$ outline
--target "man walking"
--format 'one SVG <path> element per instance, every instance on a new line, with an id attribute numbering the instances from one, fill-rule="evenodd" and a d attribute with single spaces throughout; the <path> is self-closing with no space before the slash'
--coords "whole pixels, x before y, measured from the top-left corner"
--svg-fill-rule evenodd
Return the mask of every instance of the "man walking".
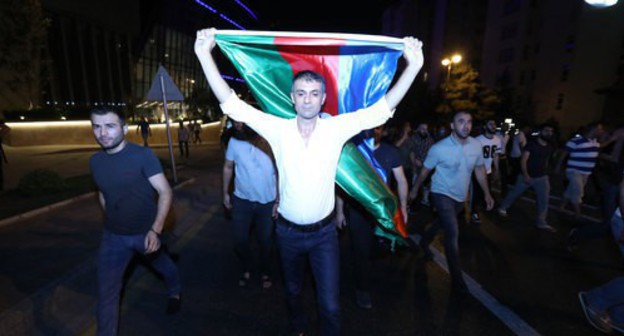
<path id="1" fill-rule="evenodd" d="M 556 232 L 555 228 L 547 224 L 547 218 L 550 188 L 548 172 L 548 164 L 554 151 L 552 141 L 554 130 L 553 126 L 549 124 L 542 124 L 539 128 L 539 136 L 535 139 L 529 140 L 523 150 L 520 163 L 521 169 L 521 173 L 517 178 L 516 183 L 513 188 L 507 195 L 498 209 L 499 215 L 506 217 L 508 208 L 514 203 L 517 198 L 529 188 L 533 189 L 536 195 L 537 217 L 535 226 L 539 229 L 551 232 Z"/>
<path id="2" fill-rule="evenodd" d="M 96 140 L 103 150 L 91 156 L 89 164 L 93 178 L 99 190 L 99 200 L 105 214 L 104 229 L 97 258 L 98 301 L 97 306 L 97 332 L 99 336 L 117 334 L 119 318 L 119 304 L 123 276 L 127 266 L 135 254 L 141 255 L 147 259 L 158 273 L 163 276 L 168 292 L 168 299 L 167 313 L 172 314 L 180 310 L 180 295 L 181 287 L 178 271 L 170 257 L 161 249 L 161 236 L 172 199 L 172 192 L 158 159 L 149 148 L 130 143 L 125 140 L 128 129 L 123 113 L 112 110 L 94 110 L 91 114 L 92 129 Z"/>
<path id="3" fill-rule="evenodd" d="M 275 155 L 279 181 L 279 203 L 276 234 L 284 274 L 291 325 L 295 333 L 303 334 L 305 327 L 305 318 L 301 296 L 306 260 L 309 260 L 316 284 L 316 290 L 321 323 L 321 335 L 340 335 L 339 283 L 339 249 L 334 215 L 335 191 L 335 177 L 342 145 L 360 131 L 378 126 L 385 123 L 407 92 L 423 64 L 423 56 L 420 41 L 409 37 L 404 40 L 404 58 L 408 63 L 399 79 L 383 98 L 371 106 L 359 111 L 325 119 L 318 118 L 326 99 L 325 78 L 312 71 L 301 71 L 294 76 L 290 96 L 297 115 L 295 119 L 285 119 L 263 113 L 239 99 L 222 77 L 211 53 L 215 45 L 215 28 L 198 31 L 195 50 L 211 88 L 221 105 L 222 110 L 233 119 L 247 124 L 269 142 Z"/>
<path id="4" fill-rule="evenodd" d="M 496 123 L 494 119 L 487 119 L 484 128 L 484 132 L 475 138 L 482 144 L 482 154 L 484 162 L 488 184 L 491 193 L 491 187 L 494 180 L 494 176 L 500 176 L 499 165 L 499 156 L 501 152 L 502 144 L 501 139 L 496 134 Z M 482 201 L 484 196 L 480 189 L 475 187 L 478 182 L 473 174 L 471 209 L 471 222 L 478 224 L 481 222 L 479 211 L 482 207 Z"/>
<path id="5" fill-rule="evenodd" d="M 575 219 L 579 220 L 581 216 L 581 208 L 584 191 L 588 180 L 598 160 L 600 148 L 600 144 L 597 139 L 602 136 L 604 130 L 602 124 L 598 123 L 591 123 L 585 127 L 581 135 L 574 137 L 567 141 L 564 153 L 559 158 L 556 170 L 557 172 L 561 171 L 560 167 L 567 156 L 567 161 L 565 173 L 568 181 L 559 210 L 563 211 L 568 203 L 572 204 L 575 216 Z"/>
<path id="6" fill-rule="evenodd" d="M 451 135 L 434 144 L 430 149 L 426 157 L 421 171 L 410 194 L 410 199 L 415 199 L 419 189 L 432 170 L 436 169 L 431 180 L 431 197 L 433 205 L 437 210 L 438 218 L 425 230 L 419 243 L 427 258 L 431 258 L 431 252 L 429 246 L 441 228 L 444 232 L 444 248 L 452 285 L 452 289 L 460 293 L 467 292 L 467 287 L 462 275 L 462 271 L 460 265 L 458 239 L 459 235 L 458 216 L 463 211 L 473 171 L 484 194 L 487 211 L 494 207 L 494 201 L 489 190 L 484 163 L 481 143 L 474 138 L 470 136 L 472 125 L 472 117 L 470 113 L 465 111 L 459 111 L 454 114 L 450 125 Z"/>

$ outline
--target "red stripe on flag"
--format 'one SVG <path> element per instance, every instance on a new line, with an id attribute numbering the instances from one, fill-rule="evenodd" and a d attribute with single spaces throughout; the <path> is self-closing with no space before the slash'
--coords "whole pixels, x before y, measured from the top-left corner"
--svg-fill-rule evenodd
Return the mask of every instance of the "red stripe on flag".
<path id="1" fill-rule="evenodd" d="M 402 213 L 400 209 L 400 207 L 395 213 L 393 217 L 393 222 L 394 220 L 396 230 L 398 231 L 403 238 L 407 238 L 408 236 L 408 232 L 406 223 L 404 222 Z"/>
<path id="2" fill-rule="evenodd" d="M 346 44 L 344 40 L 332 39 L 319 39 L 288 37 L 276 37 L 274 43 L 283 58 L 289 63 L 294 75 L 301 71 L 306 70 L 314 71 L 320 74 L 325 78 L 326 84 L 326 94 L 327 96 L 323 110 L 333 115 L 338 115 L 338 91 L 339 65 L 340 47 Z"/>

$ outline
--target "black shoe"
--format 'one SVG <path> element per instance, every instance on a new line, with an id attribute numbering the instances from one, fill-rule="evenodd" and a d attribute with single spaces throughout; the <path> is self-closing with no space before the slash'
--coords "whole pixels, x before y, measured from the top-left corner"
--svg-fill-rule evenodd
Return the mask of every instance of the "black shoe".
<path id="1" fill-rule="evenodd" d="M 429 261 L 433 260 L 433 253 L 430 248 L 429 245 L 430 244 L 426 244 L 421 241 L 419 244 L 420 248 L 421 249 L 423 254 L 423 258 L 427 261 Z"/>
<path id="2" fill-rule="evenodd" d="M 566 247 L 568 251 L 572 253 L 573 252 L 577 250 L 579 242 L 578 236 L 578 232 L 577 228 L 573 228 L 569 233 L 567 240 L 567 245 Z"/>
<path id="3" fill-rule="evenodd" d="M 364 291 L 356 291 L 356 302 L 357 306 L 363 309 L 372 309 L 372 304 L 371 300 L 370 295 L 368 292 Z"/>
<path id="4" fill-rule="evenodd" d="M 471 214 L 471 222 L 474 224 L 480 224 L 481 222 L 480 216 L 477 212 Z"/>
<path id="5" fill-rule="evenodd" d="M 181 297 L 179 296 L 177 297 L 169 297 L 168 299 L 166 311 L 167 315 L 173 315 L 179 312 L 181 308 Z"/>

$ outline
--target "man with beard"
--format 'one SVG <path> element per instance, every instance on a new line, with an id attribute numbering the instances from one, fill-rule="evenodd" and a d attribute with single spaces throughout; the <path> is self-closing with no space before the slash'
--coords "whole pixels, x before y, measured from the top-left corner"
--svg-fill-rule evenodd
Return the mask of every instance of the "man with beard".
<path id="1" fill-rule="evenodd" d="M 242 264 L 242 274 L 239 279 L 238 286 L 245 287 L 251 276 L 251 266 L 252 256 L 250 242 L 250 234 L 253 225 L 260 247 L 260 277 L 263 288 L 268 288 L 272 286 L 270 261 L 273 243 L 273 236 L 274 220 L 277 216 L 277 178 L 272 154 L 268 143 L 242 122 L 233 121 L 233 133 L 228 143 L 223 170 L 223 203 L 226 209 L 231 211 L 234 236 L 234 249 Z M 230 195 L 230 187 L 233 176 L 234 180 L 233 195 Z"/>
<path id="2" fill-rule="evenodd" d="M 494 119 L 488 119 L 484 126 L 484 132 L 475 138 L 482 144 L 482 153 L 486 170 L 488 185 L 490 188 L 494 180 L 494 176 L 500 176 L 499 165 L 499 156 L 501 152 L 502 146 L 501 138 L 496 135 L 496 123 Z M 483 193 L 479 190 L 481 189 L 473 187 L 477 184 L 476 177 L 473 175 L 471 206 L 471 222 L 478 224 L 481 222 L 479 211 L 483 206 Z"/>
<path id="3" fill-rule="evenodd" d="M 454 114 L 450 125 L 451 135 L 434 144 L 430 149 L 426 157 L 421 171 L 411 192 L 412 199 L 416 197 L 419 188 L 426 179 L 431 171 L 435 169 L 432 179 L 431 188 L 431 197 L 433 205 L 437 210 L 438 217 L 424 232 L 419 244 L 428 259 L 432 257 L 429 246 L 440 229 L 444 230 L 444 248 L 453 290 L 462 293 L 467 292 L 467 287 L 463 278 L 460 265 L 458 239 L 459 234 L 458 217 L 463 210 L 473 171 L 483 192 L 488 211 L 493 208 L 494 202 L 489 190 L 480 142 L 469 136 L 472 128 L 472 117 L 470 113 L 465 111 L 459 111 Z"/>
<path id="4" fill-rule="evenodd" d="M 181 286 L 178 271 L 170 257 L 161 247 L 161 235 L 172 200 L 172 192 L 159 160 L 149 148 L 126 142 L 125 137 L 128 131 L 128 126 L 122 113 L 114 110 L 93 110 L 91 114 L 92 129 L 96 140 L 103 149 L 90 158 L 90 169 L 99 191 L 99 200 L 105 214 L 105 223 L 97 258 L 98 301 L 97 306 L 97 335 L 116 335 L 118 327 L 120 295 L 124 271 L 134 255 L 138 253 L 146 258 L 154 269 L 163 276 L 167 288 L 168 296 L 167 314 L 173 314 L 179 312 Z"/>
<path id="5" fill-rule="evenodd" d="M 513 188 L 507 195 L 498 209 L 498 213 L 503 217 L 507 216 L 507 210 L 515 201 L 515 200 L 529 188 L 533 189 L 536 195 L 537 217 L 535 226 L 539 229 L 551 232 L 556 232 L 555 228 L 547 224 L 547 218 L 550 188 L 548 169 L 549 160 L 554 152 L 554 147 L 552 144 L 554 129 L 552 125 L 544 123 L 539 128 L 539 134 L 537 138 L 527 142 L 523 150 L 521 158 L 521 175 L 518 175 L 516 183 Z"/>

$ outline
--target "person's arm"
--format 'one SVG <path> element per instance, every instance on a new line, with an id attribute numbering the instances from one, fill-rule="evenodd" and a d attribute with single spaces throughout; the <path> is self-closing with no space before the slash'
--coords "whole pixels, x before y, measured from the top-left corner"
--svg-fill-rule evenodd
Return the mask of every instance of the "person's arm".
<path id="1" fill-rule="evenodd" d="M 530 155 L 529 151 L 523 150 L 520 162 L 521 172 L 523 176 L 526 183 L 530 183 L 531 179 L 531 178 L 528 173 L 527 163 Z"/>
<path id="2" fill-rule="evenodd" d="M 232 208 L 230 195 L 229 190 L 230 185 L 232 180 L 234 169 L 234 161 L 228 160 L 226 158 L 223 168 L 223 183 L 222 187 L 223 203 L 226 209 L 230 210 Z"/>
<path id="3" fill-rule="evenodd" d="M 475 175 L 478 182 L 484 194 L 486 204 L 486 208 L 488 211 L 492 209 L 494 205 L 494 200 L 491 194 L 488 186 L 487 175 L 486 170 L 484 165 L 480 165 L 475 167 Z"/>
<path id="4" fill-rule="evenodd" d="M 210 87 L 214 94 L 221 104 L 225 103 L 228 98 L 232 93 L 230 86 L 227 83 L 222 77 L 220 72 L 212 55 L 212 52 L 216 44 L 215 39 L 216 29 L 211 28 L 198 31 L 194 48 Z"/>
<path id="5" fill-rule="evenodd" d="M 337 229 L 341 229 L 347 226 L 346 217 L 344 211 L 344 200 L 342 199 L 338 193 L 336 193 L 335 198 L 336 221 Z"/>
<path id="6" fill-rule="evenodd" d="M 172 190 L 163 172 L 157 174 L 152 176 L 148 179 L 153 188 L 157 191 L 158 196 L 156 217 L 152 226 L 146 235 L 145 242 L 146 253 L 151 253 L 157 251 L 160 247 L 160 234 L 162 233 L 167 215 L 171 206 L 173 194 L 172 195 Z"/>
<path id="7" fill-rule="evenodd" d="M 419 188 L 422 184 L 427 178 L 428 177 L 431 170 L 423 166 L 409 194 L 409 201 L 413 201 L 417 197 Z"/>
<path id="8" fill-rule="evenodd" d="M 408 218 L 407 205 L 408 189 L 408 185 L 407 180 L 405 176 L 404 171 L 402 166 L 397 166 L 399 167 L 392 168 L 393 173 L 397 183 L 398 198 L 399 198 L 401 212 L 403 216 L 404 223 L 407 223 Z"/>
<path id="9" fill-rule="evenodd" d="M 386 100 L 391 111 L 394 110 L 405 96 L 416 77 L 423 65 L 424 59 L 422 48 L 422 42 L 412 37 L 403 38 L 404 46 L 403 56 L 406 61 L 407 65 L 406 67 L 395 84 L 386 94 Z"/>

